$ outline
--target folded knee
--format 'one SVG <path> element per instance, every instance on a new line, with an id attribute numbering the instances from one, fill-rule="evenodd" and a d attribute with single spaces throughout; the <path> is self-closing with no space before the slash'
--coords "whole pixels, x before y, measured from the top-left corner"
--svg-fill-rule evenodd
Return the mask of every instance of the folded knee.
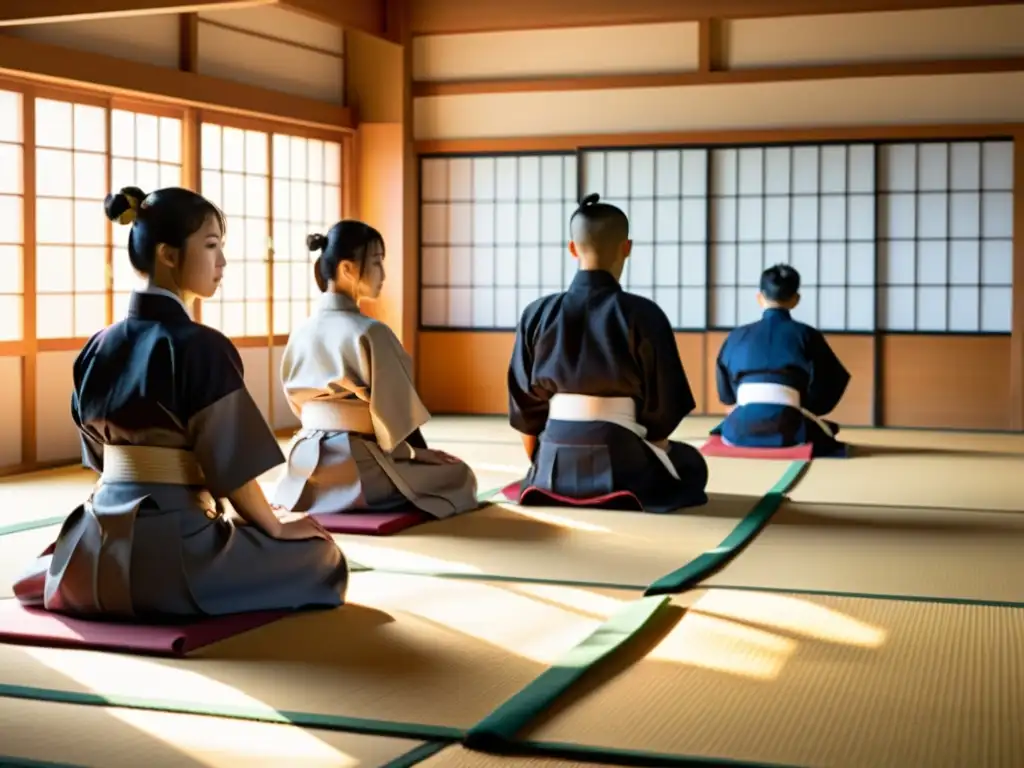
<path id="1" fill-rule="evenodd" d="M 46 577 L 52 557 L 48 555 L 36 559 L 15 581 L 12 588 L 14 596 L 23 604 L 33 606 L 43 605 L 45 591 Z"/>

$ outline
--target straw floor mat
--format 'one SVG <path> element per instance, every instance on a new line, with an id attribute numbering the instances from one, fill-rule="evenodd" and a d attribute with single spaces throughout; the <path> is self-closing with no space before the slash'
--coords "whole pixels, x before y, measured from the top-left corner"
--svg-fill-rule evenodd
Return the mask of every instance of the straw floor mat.
<path id="1" fill-rule="evenodd" d="M 785 503 L 758 537 L 725 568 L 707 580 L 704 584 L 777 589 L 867 593 L 988 601 L 1024 602 L 1024 515 L 990 511 Z"/>
<path id="2" fill-rule="evenodd" d="M 711 590 L 676 599 L 676 607 L 666 611 L 662 625 L 636 641 L 630 652 L 590 671 L 580 685 L 520 738 L 526 740 L 773 765 L 872 768 L 1019 768 L 1024 758 L 1024 610 L 936 603 Z"/>
<path id="3" fill-rule="evenodd" d="M 295 615 L 207 647 L 184 659 L 160 659 L 87 651 L 0 644 L 0 682 L 11 685 L 264 710 L 284 710 L 467 730 L 532 680 L 637 593 L 536 585 L 496 584 L 369 572 L 353 574 L 348 606 L 336 610 Z"/>
<path id="4" fill-rule="evenodd" d="M 108 768 L 280 768 L 355 768 L 359 766 L 381 766 L 415 749 L 421 743 L 416 741 L 194 715 L 0 698 L 0 720 L 3 736 L 0 746 L 0 766 L 12 758 Z"/>

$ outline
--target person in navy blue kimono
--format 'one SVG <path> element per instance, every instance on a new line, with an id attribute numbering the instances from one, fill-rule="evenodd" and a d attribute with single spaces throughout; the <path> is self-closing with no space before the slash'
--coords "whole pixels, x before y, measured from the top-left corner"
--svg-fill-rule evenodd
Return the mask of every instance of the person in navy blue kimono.
<path id="1" fill-rule="evenodd" d="M 74 362 L 71 416 L 80 432 L 83 462 L 100 476 L 92 495 L 65 519 L 51 554 L 41 556 L 13 586 L 21 603 L 67 615 L 143 620 L 153 618 L 188 619 L 252 611 L 338 606 L 344 602 L 348 581 L 348 562 L 330 535 L 308 515 L 275 515 L 257 479 L 285 461 L 278 443 L 246 387 L 241 357 L 229 339 L 213 328 L 194 322 L 190 314 L 195 299 L 213 297 L 224 275 L 224 215 L 209 201 L 187 189 L 167 188 L 148 194 L 131 186 L 107 197 L 104 210 L 111 221 L 132 227 L 126 256 L 135 270 L 149 279 L 146 289 L 133 292 L 126 317 L 92 336 Z M 221 502 L 228 499 L 234 514 Z"/>
<path id="2" fill-rule="evenodd" d="M 766 269 L 762 275 L 758 300 L 764 310 L 761 320 L 731 330 L 717 357 L 716 378 L 719 399 L 725 406 L 732 406 L 730 413 L 712 433 L 720 435 L 725 443 L 745 447 L 776 448 L 811 443 L 816 455 L 833 455 L 843 450 L 843 445 L 836 438 L 840 426 L 823 418 L 836 408 L 846 390 L 851 377 L 820 331 L 794 319 L 791 314 L 800 302 L 800 275 L 792 266 L 781 264 Z"/>
<path id="3" fill-rule="evenodd" d="M 650 299 L 623 291 L 619 279 L 631 250 L 628 218 L 618 207 L 602 203 L 597 194 L 586 196 L 572 217 L 570 251 L 581 266 L 567 291 L 540 298 L 525 308 L 518 327 L 508 374 L 510 425 L 520 433 L 532 464 L 523 484 L 576 500 L 623 491 L 632 493 L 647 512 L 665 512 L 706 503 L 707 465 L 702 455 L 690 445 L 668 440 L 683 418 L 695 409 L 695 400 L 681 361 L 672 326 L 662 309 Z"/>

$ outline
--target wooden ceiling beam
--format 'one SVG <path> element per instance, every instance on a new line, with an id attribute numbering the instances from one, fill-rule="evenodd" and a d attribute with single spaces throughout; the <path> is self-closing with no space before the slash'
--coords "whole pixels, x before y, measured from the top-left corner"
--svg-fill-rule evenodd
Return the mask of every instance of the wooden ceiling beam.
<path id="1" fill-rule="evenodd" d="M 382 0 L 280 0 L 280 5 L 292 11 L 340 28 L 357 31 L 384 38 L 388 37 L 386 3 Z"/>
<path id="2" fill-rule="evenodd" d="M 52 0 L 16 0 L 0 3 L 0 27 L 90 20 L 173 13 L 192 13 L 211 10 L 228 10 L 276 4 L 277 0 Z"/>
<path id="3" fill-rule="evenodd" d="M 981 74 L 1024 71 L 1024 57 L 981 59 L 916 61 L 756 68 L 737 70 L 715 70 L 710 54 L 706 60 L 708 67 L 689 72 L 508 79 L 453 81 L 419 81 L 412 83 L 413 95 L 418 98 L 478 94 L 628 89 L 633 88 L 662 88 L 688 86 L 728 85 L 797 81 L 897 77 L 924 77 L 950 75 Z"/>
<path id="4" fill-rule="evenodd" d="M 355 128 L 350 108 L 308 98 L 210 76 L 138 62 L 130 62 L 100 54 L 69 49 L 0 33 L 0 74 L 121 96 L 154 100 L 164 103 L 213 110 L 224 113 L 274 118 L 283 122 L 329 129 L 350 131 Z"/>
<path id="5" fill-rule="evenodd" d="M 918 10 L 995 5 L 1020 5 L 1022 0 L 634 0 L 627 2 L 620 0 L 518 0 L 416 0 L 411 9 L 411 28 L 414 35 L 454 34 L 586 26 L 597 26 L 698 21 L 711 18 L 732 19 Z"/>

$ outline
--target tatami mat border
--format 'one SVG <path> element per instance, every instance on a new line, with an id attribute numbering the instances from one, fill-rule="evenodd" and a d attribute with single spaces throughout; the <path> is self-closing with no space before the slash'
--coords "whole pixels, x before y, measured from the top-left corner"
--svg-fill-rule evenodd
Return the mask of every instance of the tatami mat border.
<path id="1" fill-rule="evenodd" d="M 433 756 L 447 747 L 451 746 L 450 742 L 427 742 L 416 747 L 405 754 L 400 756 L 381 766 L 381 768 L 410 768 Z"/>
<path id="2" fill-rule="evenodd" d="M 209 707 L 198 703 L 123 696 L 113 696 L 0 684 L 0 696 L 84 705 L 116 707 L 249 720 L 381 736 L 402 737 L 430 741 L 430 747 L 423 745 L 404 756 L 411 761 L 424 760 L 445 745 L 460 742 L 468 748 L 498 754 L 552 756 L 614 764 L 642 766 L 720 766 L 734 768 L 798 768 L 793 766 L 599 748 L 553 742 L 516 741 L 511 737 L 526 724 L 541 716 L 546 708 L 567 692 L 588 669 L 615 654 L 652 623 L 671 599 L 666 596 L 647 596 L 628 604 L 587 638 L 491 714 L 469 730 L 287 711 L 271 712 L 240 707 Z M 807 590 L 755 589 L 734 587 L 739 590 L 896 600 L 939 604 L 948 603 L 1004 608 L 1024 608 L 1024 604 L 1004 603 L 966 599 L 951 600 Z M 413 763 L 398 763 L 397 768 L 402 768 Z"/>

